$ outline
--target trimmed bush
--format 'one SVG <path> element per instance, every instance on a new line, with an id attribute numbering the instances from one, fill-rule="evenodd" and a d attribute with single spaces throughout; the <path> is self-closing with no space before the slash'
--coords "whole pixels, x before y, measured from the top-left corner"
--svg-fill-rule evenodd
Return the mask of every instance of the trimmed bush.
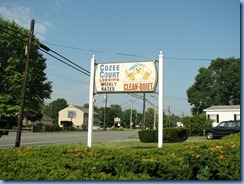
<path id="1" fill-rule="evenodd" d="M 141 142 L 150 143 L 157 142 L 158 140 L 158 130 L 149 130 L 151 129 L 147 130 L 138 131 L 139 138 Z"/>
<path id="2" fill-rule="evenodd" d="M 46 132 L 50 132 L 59 131 L 60 129 L 58 124 L 45 124 L 44 127 L 44 131 Z"/>
<path id="3" fill-rule="evenodd" d="M 189 134 L 189 130 L 184 128 L 164 128 L 163 131 L 163 142 L 183 142 L 188 139 Z M 138 131 L 139 138 L 141 142 L 145 142 L 152 143 L 158 142 L 158 130 L 149 130 L 151 129 L 147 130 Z"/>
<path id="4" fill-rule="evenodd" d="M 240 180 L 240 132 L 218 140 L 193 143 L 180 143 L 172 145 L 166 145 L 162 148 L 140 149 L 133 148 L 125 149 L 103 148 L 92 148 L 77 146 L 66 145 L 52 146 L 40 146 L 0 149 L 0 178 L 3 180 L 231 180 Z"/>

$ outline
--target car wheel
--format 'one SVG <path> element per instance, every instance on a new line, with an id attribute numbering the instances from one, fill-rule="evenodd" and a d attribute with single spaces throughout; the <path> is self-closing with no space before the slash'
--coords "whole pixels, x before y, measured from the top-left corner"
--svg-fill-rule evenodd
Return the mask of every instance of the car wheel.
<path id="1" fill-rule="evenodd" d="M 210 140 L 214 138 L 214 134 L 212 132 L 208 132 L 206 135 L 206 137 L 209 141 Z"/>

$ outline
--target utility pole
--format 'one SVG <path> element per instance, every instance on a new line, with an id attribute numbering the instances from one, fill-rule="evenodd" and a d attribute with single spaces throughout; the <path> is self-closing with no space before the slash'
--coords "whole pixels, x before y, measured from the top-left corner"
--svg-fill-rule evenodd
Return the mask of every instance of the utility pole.
<path id="1" fill-rule="evenodd" d="M 168 127 L 170 127 L 170 106 L 168 106 L 168 114 L 169 112 L 168 119 Z"/>
<path id="2" fill-rule="evenodd" d="M 104 121 L 103 130 L 105 130 L 106 124 L 106 116 L 107 102 L 107 94 L 103 97 L 105 98 L 105 102 L 104 113 Z"/>
<path id="3" fill-rule="evenodd" d="M 156 96 L 154 95 L 151 96 L 154 97 L 154 125 L 153 129 L 156 129 Z"/>
<path id="4" fill-rule="evenodd" d="M 19 147 L 20 146 L 21 138 L 22 124 L 24 111 L 25 103 L 26 89 L 28 78 L 29 63 L 30 57 L 31 47 L 32 43 L 32 39 L 34 32 L 34 25 L 35 21 L 32 19 L 31 21 L 29 35 L 29 40 L 26 57 L 25 69 L 24 74 L 24 79 L 21 94 L 21 98 L 20 111 L 18 121 L 18 127 L 16 137 L 15 147 Z"/>
<path id="5" fill-rule="evenodd" d="M 143 109 L 142 120 L 142 124 L 141 127 L 143 131 L 145 127 L 145 93 L 143 93 Z"/>
<path id="6" fill-rule="evenodd" d="M 130 120 L 130 130 L 132 130 L 132 119 L 133 105 L 133 97 L 131 100 L 132 105 L 131 103 L 131 107 Z"/>

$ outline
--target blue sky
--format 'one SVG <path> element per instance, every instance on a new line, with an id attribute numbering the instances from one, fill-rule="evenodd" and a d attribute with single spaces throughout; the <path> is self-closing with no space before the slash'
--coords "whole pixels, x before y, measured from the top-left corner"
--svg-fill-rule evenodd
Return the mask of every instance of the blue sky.
<path id="1" fill-rule="evenodd" d="M 186 90 L 192 85 L 200 67 L 208 67 L 212 59 L 232 57 L 240 58 L 240 1 L 236 0 L 117 0 L 44 0 L 40 1 L 28 0 L 0 0 L 0 15 L 7 19 L 13 19 L 20 25 L 29 29 L 31 19 L 35 19 L 35 35 L 47 46 L 84 68 L 90 71 L 90 60 L 94 53 L 97 63 L 116 62 L 136 61 L 157 59 L 161 49 L 164 55 L 164 108 L 166 113 L 170 106 L 171 113 L 181 116 L 191 115 L 191 107 L 187 100 Z M 64 98 L 70 104 L 83 106 L 89 100 L 89 77 L 73 69 L 51 57 L 43 53 L 47 60 L 47 67 L 46 72 L 49 80 L 53 82 L 53 90 L 52 99 L 45 101 L 48 103 L 59 98 Z M 120 104 L 123 109 L 130 108 L 130 94 L 109 94 L 108 99 L 108 104 Z M 96 107 L 104 106 L 103 95 L 95 95 Z M 142 110 L 142 99 L 135 99 L 134 106 L 140 113 Z M 145 96 L 153 105 L 154 99 L 150 93 Z M 138 55 L 141 57 L 121 55 L 117 53 Z M 146 108 L 153 107 L 150 103 L 146 103 Z M 74 47 L 80 49 L 71 49 L 67 47 Z"/>

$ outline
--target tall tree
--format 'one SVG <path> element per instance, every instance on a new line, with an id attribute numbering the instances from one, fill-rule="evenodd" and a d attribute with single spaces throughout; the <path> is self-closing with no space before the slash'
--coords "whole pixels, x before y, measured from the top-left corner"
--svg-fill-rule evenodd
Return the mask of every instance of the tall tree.
<path id="1" fill-rule="evenodd" d="M 131 113 L 131 109 L 125 109 L 127 110 L 123 111 L 122 116 L 122 126 L 125 128 L 130 128 L 130 121 Z M 133 109 L 132 112 L 132 123 L 133 123 L 132 127 L 135 127 L 135 125 L 140 124 L 141 124 L 141 118 L 140 116 L 140 121 L 138 121 L 138 115 L 139 115 L 135 109 Z"/>
<path id="2" fill-rule="evenodd" d="M 68 105 L 66 100 L 62 98 L 58 98 L 58 99 L 53 101 L 47 105 L 44 105 L 42 109 L 43 113 L 52 118 L 55 124 L 58 124 L 58 121 L 59 111 L 67 107 Z"/>
<path id="3" fill-rule="evenodd" d="M 145 128 L 153 129 L 154 123 L 154 108 L 148 108 L 145 113 Z"/>
<path id="4" fill-rule="evenodd" d="M 192 114 L 201 114 L 205 108 L 209 107 L 213 105 L 235 105 L 240 104 L 240 78 L 241 74 L 240 59 L 231 57 L 226 59 L 220 58 L 213 60 L 208 68 L 200 67 L 199 72 L 195 78 L 195 82 L 187 91 L 188 101 L 192 106 Z"/>
<path id="5" fill-rule="evenodd" d="M 21 92 L 23 81 L 24 70 L 26 59 L 25 52 L 25 48 L 28 42 L 28 30 L 21 27 L 14 22 L 7 21 L 0 18 L 0 85 L 0 110 L 1 118 L 8 119 L 15 116 L 19 113 L 21 97 Z M 39 119 L 41 112 L 41 104 L 43 104 L 45 99 L 49 99 L 52 92 L 51 87 L 52 89 L 51 82 L 47 78 L 45 71 L 46 67 L 46 60 L 40 52 L 38 51 L 39 45 L 37 42 L 33 42 L 33 46 L 30 55 L 29 72 L 26 93 L 26 98 L 25 105 L 24 116 L 32 120 Z M 34 41 L 38 39 L 34 37 Z"/>
<path id="6" fill-rule="evenodd" d="M 106 115 L 105 120 L 106 118 L 105 122 L 106 120 L 105 124 L 107 124 L 104 126 L 109 127 L 113 126 L 114 122 L 114 118 L 119 117 L 123 116 L 122 115 L 122 108 L 118 105 L 111 105 L 111 107 L 107 107 L 106 110 Z M 96 110 L 93 111 L 96 111 L 99 115 L 100 121 L 103 122 L 104 122 L 104 107 L 101 107 Z"/>

